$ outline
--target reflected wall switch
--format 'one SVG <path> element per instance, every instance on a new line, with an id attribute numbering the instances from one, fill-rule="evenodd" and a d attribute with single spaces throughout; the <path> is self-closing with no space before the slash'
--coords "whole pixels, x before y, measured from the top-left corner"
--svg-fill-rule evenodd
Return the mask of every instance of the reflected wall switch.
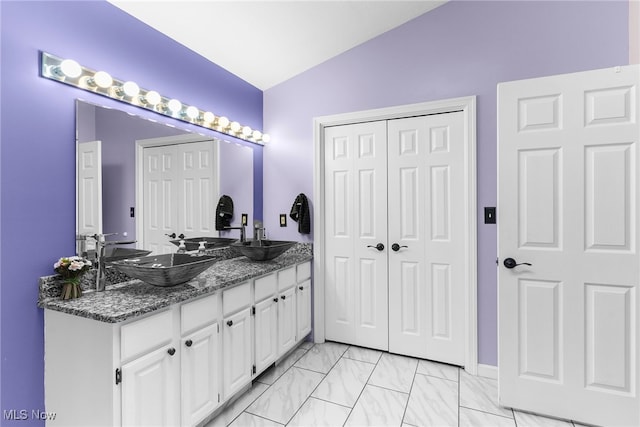
<path id="1" fill-rule="evenodd" d="M 287 215 L 285 214 L 281 214 L 279 215 L 280 219 L 280 227 L 286 227 L 287 225 Z"/>
<path id="2" fill-rule="evenodd" d="M 135 217 L 135 207 L 130 207 L 130 217 L 133 218 Z"/>

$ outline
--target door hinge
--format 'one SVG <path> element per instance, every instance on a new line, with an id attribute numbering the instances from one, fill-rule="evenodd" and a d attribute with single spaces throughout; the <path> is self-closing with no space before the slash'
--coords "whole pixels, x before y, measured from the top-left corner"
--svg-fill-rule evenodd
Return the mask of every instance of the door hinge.
<path id="1" fill-rule="evenodd" d="M 255 306 L 252 306 L 252 315 L 255 315 L 256 314 L 256 310 Z"/>
<path id="2" fill-rule="evenodd" d="M 117 385 L 121 383 L 122 381 L 122 373 L 120 368 L 117 368 L 115 371 L 115 384 Z"/>
<path id="3" fill-rule="evenodd" d="M 253 365 L 252 370 L 252 374 L 256 374 L 256 365 Z"/>

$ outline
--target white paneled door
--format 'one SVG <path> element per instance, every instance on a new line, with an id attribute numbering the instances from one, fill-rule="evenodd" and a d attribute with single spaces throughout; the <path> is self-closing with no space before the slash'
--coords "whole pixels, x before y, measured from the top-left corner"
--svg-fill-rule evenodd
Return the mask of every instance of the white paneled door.
<path id="1" fill-rule="evenodd" d="M 77 207 L 78 211 L 77 215 L 78 221 L 78 234 L 84 236 L 102 233 L 102 174 L 101 141 L 92 141 L 78 144 L 78 185 L 77 194 L 78 200 Z M 92 247 L 85 247 L 84 250 L 95 249 L 93 240 L 89 240 L 83 241 Z M 81 254 L 83 250 L 78 250 L 77 253 Z"/>
<path id="2" fill-rule="evenodd" d="M 326 339 L 461 365 L 465 362 L 465 222 L 464 118 L 462 112 L 448 113 L 325 128 L 325 230 L 326 260 L 325 292 L 326 298 L 325 315 Z"/>
<path id="3" fill-rule="evenodd" d="M 386 121 L 333 127 L 325 129 L 325 165 L 326 277 L 325 281 L 326 309 L 326 339 L 384 350 L 388 350 L 387 247 L 387 194 Z"/>
<path id="4" fill-rule="evenodd" d="M 640 66 L 628 66 L 500 84 L 498 88 L 499 246 L 499 373 L 500 403 L 506 406 L 597 425 L 618 426 L 640 425 L 640 400 L 638 396 L 640 343 L 638 329 L 640 262 L 637 249 L 639 234 L 638 202 L 640 189 L 638 182 L 640 119 Z"/>
<path id="5" fill-rule="evenodd" d="M 389 350 L 393 352 L 460 365 L 464 365 L 465 348 L 464 305 L 465 278 L 464 201 L 464 118 L 462 112 L 443 114 L 388 121 L 388 158 L 389 172 L 388 181 L 389 281 Z"/>
<path id="6" fill-rule="evenodd" d="M 174 252 L 178 248 L 170 242 L 170 234 L 178 235 L 183 234 L 188 238 L 198 237 L 217 236 L 215 228 L 215 210 L 218 190 L 216 180 L 214 140 L 147 147 L 143 149 L 143 179 L 144 215 L 143 227 L 145 247 L 157 254 Z"/>

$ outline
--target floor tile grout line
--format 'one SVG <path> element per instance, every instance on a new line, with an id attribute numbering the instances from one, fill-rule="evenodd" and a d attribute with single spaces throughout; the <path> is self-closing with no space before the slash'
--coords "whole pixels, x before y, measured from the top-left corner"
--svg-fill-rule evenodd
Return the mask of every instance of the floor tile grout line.
<path id="1" fill-rule="evenodd" d="M 326 374 L 321 372 L 313 371 L 313 370 L 295 366 L 295 364 L 291 367 L 296 367 L 300 369 L 304 369 L 308 371 L 322 374 L 323 376 L 322 380 L 318 383 L 304 401 L 297 409 L 294 413 L 287 421 L 284 426 L 287 426 L 300 410 L 307 402 L 312 396 L 315 391 L 339 361 L 350 346 L 348 344 L 343 352 Z M 299 361 L 301 359 L 301 358 L 297 360 Z"/>
<path id="2" fill-rule="evenodd" d="M 245 412 L 256 416 L 260 416 L 247 411 L 247 410 L 254 402 L 271 388 L 276 381 L 280 378 L 294 366 L 296 362 L 305 355 L 313 346 L 308 349 L 303 349 L 304 353 L 298 358 L 294 361 L 292 365 L 287 368 L 282 374 L 275 378 L 272 384 L 268 384 L 258 381 L 259 376 L 254 380 L 252 382 L 252 388 L 254 381 L 267 386 L 267 388 L 248 404 L 230 423 L 226 424 L 227 427 L 237 419 L 241 414 Z M 296 350 L 292 350 L 289 355 L 293 354 Z M 299 346 L 295 349 L 300 349 L 301 347 Z M 276 366 L 274 363 L 273 367 L 275 368 Z M 269 420 L 275 422 L 277 421 Z"/>
<path id="3" fill-rule="evenodd" d="M 414 385 L 417 372 L 419 365 L 419 359 L 416 364 L 416 367 L 413 375 L 411 384 L 407 398 L 401 421 L 401 426 L 404 422 L 404 421 L 409 404 L 411 397 L 411 393 L 413 390 Z"/>
<path id="4" fill-rule="evenodd" d="M 454 380 L 437 376 L 435 375 L 427 374 L 418 372 L 417 371 L 415 375 L 427 376 L 428 377 L 435 378 L 447 381 L 453 382 L 457 382 L 460 380 Z M 424 359 L 420 359 L 418 360 L 422 360 Z"/>
<path id="5" fill-rule="evenodd" d="M 261 384 L 268 386 L 246 405 L 243 410 L 239 412 L 239 414 L 234 417 L 230 422 L 226 423 L 225 422 L 225 427 L 230 425 L 231 424 L 248 408 L 261 396 L 270 388 L 270 386 L 266 384 L 260 383 Z M 253 387 L 253 383 L 252 382 L 251 388 L 244 392 L 236 401 L 240 399 L 243 395 L 247 394 Z M 219 414 L 214 417 L 214 419 L 218 417 L 223 414 L 226 410 L 232 406 L 231 404 L 230 406 L 226 408 Z M 212 420 L 210 422 L 214 420 L 212 418 Z"/>
<path id="6" fill-rule="evenodd" d="M 286 424 L 283 424 L 277 421 L 264 416 L 253 413 L 246 411 L 243 412 L 246 413 L 256 417 L 264 419 L 277 424 L 284 426 L 286 426 Z"/>
<path id="7" fill-rule="evenodd" d="M 461 376 L 460 369 L 459 367 L 457 371 L 458 383 L 458 400 L 457 417 L 458 423 L 457 421 L 457 426 L 460 427 L 460 417 L 461 397 Z"/>
<path id="8" fill-rule="evenodd" d="M 374 367 L 368 377 L 363 387 L 355 401 L 353 406 L 350 410 L 348 415 L 343 424 L 343 427 L 346 423 L 352 414 L 366 388 L 367 385 L 371 385 L 369 381 L 371 377 L 377 368 L 379 363 L 382 358 L 382 353 L 374 365 Z"/>
<path id="9" fill-rule="evenodd" d="M 469 406 L 460 405 L 460 408 L 462 408 L 475 411 L 480 412 L 491 415 L 497 416 L 508 419 L 513 419 L 515 422 L 515 418 L 514 416 L 510 417 L 505 415 L 502 415 L 487 411 L 488 410 L 483 410 L 475 408 L 467 407 Z"/>

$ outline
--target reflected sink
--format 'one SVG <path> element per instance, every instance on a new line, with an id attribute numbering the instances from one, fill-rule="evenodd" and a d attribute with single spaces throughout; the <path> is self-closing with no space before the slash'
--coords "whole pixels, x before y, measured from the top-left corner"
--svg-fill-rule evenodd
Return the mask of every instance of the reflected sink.
<path id="1" fill-rule="evenodd" d="M 178 285 L 187 282 L 206 270 L 218 260 L 218 257 L 203 255 L 181 254 L 174 253 L 172 254 L 156 255 L 118 261 L 113 262 L 112 265 L 121 272 L 133 278 L 138 279 L 155 286 L 166 287 Z"/>
<path id="2" fill-rule="evenodd" d="M 198 238 L 188 238 L 182 239 L 185 243 L 186 251 L 194 251 L 199 249 L 200 242 L 205 241 L 205 248 L 208 249 L 226 246 L 228 246 L 232 243 L 238 240 L 233 238 L 211 237 L 200 237 Z M 180 239 L 175 240 L 169 241 L 178 247 L 180 243 Z"/>
<path id="3" fill-rule="evenodd" d="M 273 259 L 279 256 L 293 246 L 297 242 L 289 241 L 259 240 L 260 241 L 252 240 L 250 241 L 233 243 L 229 246 L 241 254 L 254 261 L 265 261 Z"/>
<path id="4" fill-rule="evenodd" d="M 129 248 L 110 246 L 106 246 L 104 256 L 104 261 L 108 263 L 109 262 L 131 258 L 142 257 L 150 254 L 151 251 L 133 248 Z"/>

